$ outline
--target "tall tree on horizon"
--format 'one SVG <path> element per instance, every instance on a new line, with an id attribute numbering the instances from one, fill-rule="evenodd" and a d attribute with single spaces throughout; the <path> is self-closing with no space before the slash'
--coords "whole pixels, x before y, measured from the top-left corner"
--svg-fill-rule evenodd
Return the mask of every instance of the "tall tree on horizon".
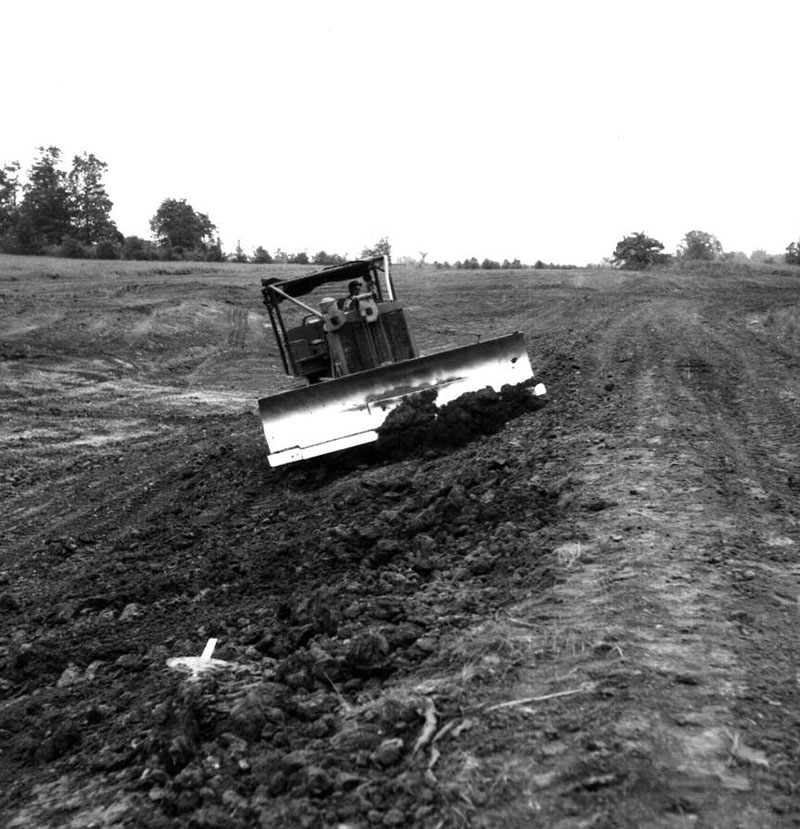
<path id="1" fill-rule="evenodd" d="M 206 252 L 213 243 L 216 227 L 206 214 L 195 211 L 183 198 L 179 200 L 167 198 L 161 204 L 150 222 L 150 226 L 155 238 L 163 246 L 172 248 L 179 255 L 194 252 Z"/>
<path id="2" fill-rule="evenodd" d="M 611 260 L 613 264 L 627 270 L 646 269 L 653 265 L 661 264 L 667 261 L 669 257 L 662 253 L 664 246 L 660 241 L 648 236 L 643 232 L 637 232 L 623 238 L 617 244 Z"/>
<path id="3" fill-rule="evenodd" d="M 361 253 L 361 258 L 370 258 L 384 255 L 391 258 L 391 245 L 388 237 L 382 237 L 372 246 L 365 246 Z"/>
<path id="4" fill-rule="evenodd" d="M 692 230 L 687 233 L 678 247 L 678 255 L 685 260 L 691 260 L 712 261 L 721 257 L 723 252 L 723 248 L 717 237 L 710 233 L 698 230 Z"/>
<path id="5" fill-rule="evenodd" d="M 60 244 L 65 236 L 69 235 L 71 230 L 72 214 L 66 173 L 59 168 L 61 152 L 58 147 L 38 147 L 40 155 L 34 162 L 28 172 L 28 181 L 23 187 L 23 197 L 19 207 L 18 236 L 23 249 L 33 253 L 44 244 Z"/>
<path id="6" fill-rule="evenodd" d="M 16 221 L 17 206 L 17 196 L 19 184 L 18 177 L 20 166 L 19 162 L 15 161 L 4 164 L 0 169 L 0 236 L 4 236 Z"/>
<path id="7" fill-rule="evenodd" d="M 70 202 L 73 219 L 73 233 L 78 240 L 85 244 L 94 244 L 100 241 L 118 238 L 120 234 L 114 222 L 109 216 L 113 203 L 108 196 L 102 178 L 108 166 L 93 154 L 84 152 L 81 156 L 74 156 L 72 168 L 68 176 L 68 184 L 70 195 Z"/>

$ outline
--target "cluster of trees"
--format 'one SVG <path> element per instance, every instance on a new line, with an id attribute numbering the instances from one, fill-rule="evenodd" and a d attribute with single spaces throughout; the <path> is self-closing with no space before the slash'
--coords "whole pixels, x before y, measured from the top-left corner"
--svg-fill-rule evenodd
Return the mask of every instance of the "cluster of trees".
<path id="1" fill-rule="evenodd" d="M 304 251 L 296 254 L 289 254 L 278 248 L 273 255 L 261 246 L 257 247 L 251 256 L 247 255 L 238 241 L 234 254 L 229 257 L 230 261 L 241 263 L 266 264 L 274 263 L 307 265 L 311 264 L 324 267 L 342 264 L 347 261 L 347 257 L 342 255 L 321 250 L 309 258 L 308 253 Z M 360 254 L 360 258 L 366 258 L 385 255 L 391 256 L 391 244 L 386 236 L 373 245 L 364 247 Z"/>
<path id="2" fill-rule="evenodd" d="M 664 246 L 660 241 L 648 236 L 643 231 L 625 237 L 617 243 L 611 263 L 624 269 L 644 269 L 656 265 L 668 263 L 673 257 L 663 252 Z M 676 257 L 684 261 L 713 261 L 723 258 L 722 245 L 714 235 L 700 230 L 688 231 L 677 248 Z"/>
<path id="3" fill-rule="evenodd" d="M 451 265 L 448 261 L 441 263 L 435 260 L 434 265 L 437 269 L 463 269 L 474 270 L 481 269 L 486 270 L 501 269 L 522 268 L 526 267 L 517 259 L 510 263 L 506 258 L 502 264 L 494 260 L 486 258 L 480 262 L 476 257 L 467 258 L 462 261 L 458 260 Z"/>
<path id="4" fill-rule="evenodd" d="M 65 171 L 61 166 L 61 151 L 56 147 L 38 147 L 39 154 L 27 174 L 26 183 L 20 184 L 18 162 L 6 163 L 0 170 L 0 249 L 7 252 L 38 253 L 63 247 L 65 253 L 86 246 L 115 245 L 124 240 L 110 216 L 112 204 L 104 187 L 103 178 L 107 165 L 91 153 L 74 156 L 71 168 Z"/>
<path id="5" fill-rule="evenodd" d="M 89 258 L 140 260 L 161 260 L 165 261 L 186 259 L 218 262 L 226 259 L 216 227 L 207 214 L 197 211 L 183 199 L 168 198 L 163 200 L 150 222 L 152 239 L 146 239 L 136 236 L 124 236 L 119 232 L 115 238 L 100 242 L 95 245 L 85 244 L 83 248 L 67 255 Z"/>
<path id="6" fill-rule="evenodd" d="M 145 240 L 135 236 L 126 237 L 120 232 L 110 214 L 113 205 L 103 182 L 108 165 L 89 152 L 74 156 L 70 169 L 63 169 L 61 150 L 56 146 L 40 147 L 24 182 L 20 181 L 20 162 L 6 163 L 0 170 L 0 250 L 11 253 L 48 254 L 76 257 L 143 259 L 203 258 L 222 259 L 221 244 L 215 226 L 206 214 L 195 211 L 185 200 L 164 199 L 150 222 L 154 240 Z"/>
<path id="7" fill-rule="evenodd" d="M 265 264 L 279 263 L 284 264 L 295 264 L 306 265 L 313 264 L 325 266 L 340 264 L 346 261 L 344 257 L 334 254 L 328 254 L 323 250 L 311 257 L 305 251 L 293 254 L 285 252 L 279 248 L 272 254 L 262 246 L 258 246 L 250 257 L 245 253 L 238 241 L 234 253 L 229 257 L 229 261 L 240 263 Z"/>
<path id="8" fill-rule="evenodd" d="M 261 264 L 274 262 L 325 266 L 339 264 L 347 260 L 343 256 L 320 251 L 310 259 L 306 252 L 290 254 L 278 249 L 272 254 L 260 245 L 249 257 L 238 243 L 232 255 L 224 255 L 216 226 L 207 214 L 197 211 L 184 199 L 164 198 L 150 221 L 151 239 L 122 235 L 110 215 L 113 204 L 106 191 L 104 181 L 107 165 L 90 152 L 74 156 L 70 169 L 64 169 L 61 150 L 56 146 L 37 148 L 38 154 L 22 182 L 19 162 L 6 163 L 0 169 L 0 251 L 8 253 L 57 255 L 78 258 L 145 260 L 190 260 L 251 262 Z M 362 256 L 391 254 L 391 245 L 385 237 L 362 251 Z"/>
<path id="9" fill-rule="evenodd" d="M 725 252 L 719 240 L 712 234 L 698 230 L 688 231 L 678 246 L 675 258 L 687 262 L 720 261 L 773 263 L 773 258 L 762 250 L 753 251 L 749 257 L 742 252 Z M 609 263 L 624 269 L 645 269 L 655 265 L 670 263 L 674 256 L 663 253 L 664 245 L 660 241 L 648 236 L 642 231 L 625 237 L 618 242 Z M 790 243 L 783 258 L 786 264 L 800 265 L 800 241 Z"/>
<path id="10" fill-rule="evenodd" d="M 625 269 L 637 270 L 649 268 L 651 266 L 665 263 L 672 257 L 663 253 L 664 245 L 660 241 L 648 236 L 643 232 L 638 232 L 625 237 L 617 243 L 615 250 L 611 259 L 612 264 Z"/>
<path id="11" fill-rule="evenodd" d="M 577 267 L 573 265 L 559 265 L 552 263 L 545 263 L 541 260 L 537 260 L 533 266 L 521 262 L 518 258 L 511 261 L 504 259 L 502 263 L 486 258 L 479 263 L 478 258 L 473 257 L 461 261 L 457 261 L 452 264 L 447 261 L 441 262 L 435 260 L 433 264 L 436 269 L 448 269 L 492 270 L 505 270 L 528 269 L 532 267 L 536 269 L 571 269 Z"/>

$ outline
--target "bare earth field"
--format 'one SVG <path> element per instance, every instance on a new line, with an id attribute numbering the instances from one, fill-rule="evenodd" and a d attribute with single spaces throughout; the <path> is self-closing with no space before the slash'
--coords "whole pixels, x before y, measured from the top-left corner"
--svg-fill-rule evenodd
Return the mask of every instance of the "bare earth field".
<path id="1" fill-rule="evenodd" d="M 800 826 L 800 272 L 715 266 L 692 273 L 595 271 L 447 272 L 398 268 L 394 275 L 423 353 L 517 330 L 525 332 L 534 369 L 549 389 L 549 405 L 463 447 L 390 462 L 370 449 L 271 471 L 254 401 L 287 385 L 264 327 L 258 279 L 280 268 L 184 263 L 108 263 L 0 257 L 0 825 L 7 827 L 221 827 L 553 827 L 752 828 Z M 166 664 L 173 657 L 198 656 L 211 636 L 223 666 L 196 679 Z"/>

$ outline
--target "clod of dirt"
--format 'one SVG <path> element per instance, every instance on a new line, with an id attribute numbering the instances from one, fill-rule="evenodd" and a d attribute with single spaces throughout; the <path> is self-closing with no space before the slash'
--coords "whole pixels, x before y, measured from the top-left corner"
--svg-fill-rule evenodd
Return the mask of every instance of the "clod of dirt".
<path id="1" fill-rule="evenodd" d="M 0 610 L 8 612 L 15 612 L 21 609 L 21 605 L 16 596 L 8 592 L 0 593 Z"/>
<path id="2" fill-rule="evenodd" d="M 433 449 L 462 446 L 482 435 L 492 434 L 500 430 L 505 423 L 523 414 L 541 409 L 546 403 L 531 392 L 532 380 L 514 385 L 505 384 L 499 393 L 489 386 L 474 392 L 468 392 L 438 408 L 435 403 L 436 390 L 426 390 L 410 397 L 390 413 L 378 431 L 377 452 L 395 459 L 423 453 Z"/>
<path id="3" fill-rule="evenodd" d="M 370 758 L 379 766 L 385 768 L 393 765 L 398 762 L 401 757 L 403 752 L 404 742 L 401 738 L 392 738 L 383 741 L 373 753 Z"/>

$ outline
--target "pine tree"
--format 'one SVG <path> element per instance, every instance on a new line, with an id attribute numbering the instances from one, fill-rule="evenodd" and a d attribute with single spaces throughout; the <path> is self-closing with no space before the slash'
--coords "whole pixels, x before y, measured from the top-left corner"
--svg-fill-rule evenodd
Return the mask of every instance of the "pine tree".
<path id="1" fill-rule="evenodd" d="M 72 229 L 72 215 L 69 192 L 67 186 L 66 173 L 58 168 L 61 154 L 59 148 L 52 146 L 47 148 L 39 147 L 40 156 L 33 164 L 28 173 L 28 180 L 23 189 L 24 194 L 19 210 L 18 235 L 23 248 L 30 252 L 40 249 L 43 244 L 60 244 L 65 236 L 69 235 Z"/>
<path id="2" fill-rule="evenodd" d="M 73 235 L 84 244 L 94 244 L 100 241 L 113 239 L 119 237 L 119 232 L 114 222 L 109 216 L 113 203 L 108 196 L 102 178 L 108 166 L 93 155 L 84 152 L 82 156 L 74 156 L 73 165 L 68 177 L 73 224 Z"/>

